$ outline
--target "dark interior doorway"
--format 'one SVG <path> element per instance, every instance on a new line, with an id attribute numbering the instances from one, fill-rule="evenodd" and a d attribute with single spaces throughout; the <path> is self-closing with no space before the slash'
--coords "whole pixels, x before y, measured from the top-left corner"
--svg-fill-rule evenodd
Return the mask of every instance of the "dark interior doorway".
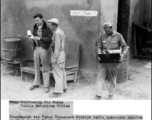
<path id="1" fill-rule="evenodd" d="M 130 5 L 130 0 L 119 0 L 118 3 L 118 16 L 117 27 L 117 31 L 122 34 L 126 42 L 128 43 L 127 38 L 128 34 L 129 20 L 130 13 L 129 9 Z"/>

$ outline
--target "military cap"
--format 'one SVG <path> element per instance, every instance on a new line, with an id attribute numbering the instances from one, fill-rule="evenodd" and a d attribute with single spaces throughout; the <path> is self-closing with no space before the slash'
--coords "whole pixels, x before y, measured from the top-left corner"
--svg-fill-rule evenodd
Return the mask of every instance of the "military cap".
<path id="1" fill-rule="evenodd" d="M 103 28 L 109 27 L 113 27 L 112 26 L 111 22 L 106 22 L 103 24 Z"/>
<path id="2" fill-rule="evenodd" d="M 58 25 L 59 24 L 59 20 L 57 18 L 53 18 L 49 20 L 48 21 L 48 22 L 57 24 Z"/>

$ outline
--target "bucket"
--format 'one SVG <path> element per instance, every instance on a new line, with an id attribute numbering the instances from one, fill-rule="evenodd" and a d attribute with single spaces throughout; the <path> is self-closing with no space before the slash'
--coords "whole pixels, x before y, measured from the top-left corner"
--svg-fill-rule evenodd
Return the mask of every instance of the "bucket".
<path id="1" fill-rule="evenodd" d="M 129 54 L 129 50 L 128 53 L 124 55 L 124 57 L 121 63 L 120 62 L 120 66 L 117 73 L 117 83 L 121 83 L 127 81 L 128 80 L 128 76 L 129 62 L 129 57 L 130 59 Z"/>
<path id="2" fill-rule="evenodd" d="M 9 61 L 14 61 L 12 60 L 16 59 L 20 58 L 21 48 L 21 41 L 20 43 L 21 39 L 12 37 L 7 37 L 9 38 L 5 38 L 3 39 L 2 54 L 2 59 Z"/>

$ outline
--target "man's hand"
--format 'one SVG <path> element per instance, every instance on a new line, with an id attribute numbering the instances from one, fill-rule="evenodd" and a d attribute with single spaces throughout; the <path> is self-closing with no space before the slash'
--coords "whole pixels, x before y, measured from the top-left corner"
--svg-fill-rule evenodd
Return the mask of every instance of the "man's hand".
<path id="1" fill-rule="evenodd" d="M 98 55 L 99 54 L 101 54 L 101 49 L 99 47 L 97 50 Z"/>
<path id="2" fill-rule="evenodd" d="M 40 40 L 40 37 L 34 36 L 35 41 L 36 40 Z"/>
<path id="3" fill-rule="evenodd" d="M 125 54 L 123 52 L 120 56 L 120 61 L 122 61 Z"/>

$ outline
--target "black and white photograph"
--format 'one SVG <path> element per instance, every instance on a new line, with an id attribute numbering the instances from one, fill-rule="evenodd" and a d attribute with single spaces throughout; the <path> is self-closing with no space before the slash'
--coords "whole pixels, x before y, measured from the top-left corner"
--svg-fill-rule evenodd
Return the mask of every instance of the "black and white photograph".
<path id="1" fill-rule="evenodd" d="M 94 99 L 101 100 L 151 100 L 151 42 L 152 38 L 151 21 L 151 1 L 149 0 L 144 1 L 136 0 L 53 0 L 2 0 L 1 39 L 1 69 L 2 99 L 52 99 L 50 98 L 77 100 L 90 100 Z"/>
<path id="2" fill-rule="evenodd" d="M 131 101 L 144 102 L 148 105 L 151 100 L 151 81 L 152 37 L 151 8 L 152 0 L 1 0 L 1 100 L 5 102 L 9 105 L 9 100 L 16 101 L 75 101 L 84 101 L 88 101 L 96 103 L 108 105 L 102 109 L 107 109 L 111 108 L 110 104 L 113 103 L 114 106 L 119 101 L 125 105 L 132 106 L 129 102 Z M 117 105 L 122 109 L 121 103 Z M 140 111 L 139 115 L 145 116 Z"/>

